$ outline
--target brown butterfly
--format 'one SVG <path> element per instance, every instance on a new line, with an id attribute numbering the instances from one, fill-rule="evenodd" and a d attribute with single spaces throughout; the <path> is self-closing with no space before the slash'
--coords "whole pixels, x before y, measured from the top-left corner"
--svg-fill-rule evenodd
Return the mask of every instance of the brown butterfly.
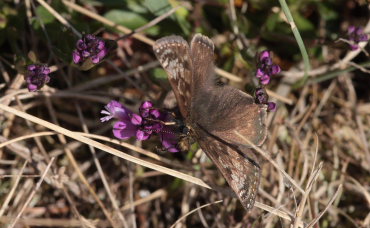
<path id="1" fill-rule="evenodd" d="M 157 40 L 153 48 L 154 52 L 160 63 L 167 73 L 169 81 L 177 99 L 179 108 L 192 137 L 196 139 L 202 149 L 216 165 L 240 200 L 246 210 L 251 209 L 254 204 L 260 180 L 261 170 L 256 157 L 251 147 L 245 144 L 235 131 L 242 135 L 256 145 L 260 145 L 265 141 L 267 131 L 265 126 L 266 112 L 266 105 L 255 104 L 253 97 L 233 87 L 216 85 L 214 74 L 214 44 L 209 38 L 197 33 L 189 44 L 180 36 L 169 36 Z"/>

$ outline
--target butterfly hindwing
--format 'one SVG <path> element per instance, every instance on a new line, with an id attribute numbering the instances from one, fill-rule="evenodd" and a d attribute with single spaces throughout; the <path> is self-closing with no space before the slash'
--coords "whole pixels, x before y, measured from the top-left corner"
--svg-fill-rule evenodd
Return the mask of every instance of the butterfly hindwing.
<path id="1" fill-rule="evenodd" d="M 188 44 L 182 37 L 178 36 L 169 36 L 157 40 L 153 47 L 154 52 L 156 56 L 160 63 L 167 73 L 169 81 L 174 92 L 179 105 L 180 111 L 184 118 L 188 116 L 190 111 L 191 99 L 192 71 L 193 73 L 192 61 L 190 55 L 190 49 Z"/>
<path id="2" fill-rule="evenodd" d="M 258 190 L 261 172 L 251 148 L 236 148 L 220 139 L 209 134 L 202 129 L 198 129 L 197 140 L 201 148 L 216 165 L 226 180 L 241 202 L 244 208 L 248 211 L 253 207 Z"/>

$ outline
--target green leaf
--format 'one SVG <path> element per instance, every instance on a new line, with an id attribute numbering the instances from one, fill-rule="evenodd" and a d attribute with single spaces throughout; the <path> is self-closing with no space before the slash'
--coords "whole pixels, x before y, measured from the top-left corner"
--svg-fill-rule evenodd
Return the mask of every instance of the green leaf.
<path id="1" fill-rule="evenodd" d="M 148 9 L 147 8 L 143 6 L 142 0 L 126 0 L 125 3 L 127 8 L 132 11 L 136 13 L 143 14 L 148 13 Z"/>
<path id="2" fill-rule="evenodd" d="M 188 18 L 189 12 L 186 8 L 179 8 L 175 13 L 176 18 L 181 28 L 185 35 L 189 35 L 191 32 L 191 28 L 192 28 L 190 23 L 189 22 Z"/>
<path id="3" fill-rule="evenodd" d="M 0 12 L 0 29 L 4 29 L 7 25 L 7 19 L 6 15 Z"/>
<path id="4" fill-rule="evenodd" d="M 293 17 L 298 29 L 301 31 L 310 31 L 315 29 L 314 25 L 308 20 L 299 13 L 297 13 L 291 12 L 293 13 Z"/>
<path id="5" fill-rule="evenodd" d="M 149 22 L 144 17 L 139 14 L 132 12 L 124 10 L 119 10 L 115 9 L 108 12 L 104 15 L 104 17 L 120 25 L 122 25 L 131 29 L 133 29 L 132 30 L 144 25 L 145 24 Z"/>
<path id="6" fill-rule="evenodd" d="M 158 16 L 162 15 L 168 11 L 172 8 L 170 4 L 169 5 L 168 0 L 144 0 L 143 4 L 150 12 L 156 16 Z"/>
<path id="7" fill-rule="evenodd" d="M 38 6 L 36 9 L 36 12 L 41 21 L 45 24 L 47 24 L 52 23 L 55 19 L 55 17 L 51 14 L 50 13 L 47 9 L 42 6 Z"/>
<path id="8" fill-rule="evenodd" d="M 277 25 L 278 22 L 279 24 L 279 16 L 280 18 L 279 14 L 270 14 L 266 21 L 266 29 L 271 32 L 272 31 L 274 31 Z"/>
<path id="9" fill-rule="evenodd" d="M 318 3 L 318 9 L 323 20 L 336 20 L 338 18 L 338 14 L 333 7 L 334 6 L 329 6 L 324 3 Z"/>
<path id="10" fill-rule="evenodd" d="M 165 71 L 161 68 L 156 68 L 152 70 L 152 74 L 155 79 L 158 80 L 167 80 L 167 75 Z"/>
<path id="11" fill-rule="evenodd" d="M 140 14 L 124 10 L 119 10 L 115 9 L 108 12 L 104 15 L 104 17 L 116 23 L 117 24 L 124 26 L 132 30 L 134 30 L 148 23 L 148 20 Z M 146 34 L 147 33 L 151 35 L 158 35 L 159 31 L 159 27 L 158 26 L 154 26 L 146 30 Z"/>

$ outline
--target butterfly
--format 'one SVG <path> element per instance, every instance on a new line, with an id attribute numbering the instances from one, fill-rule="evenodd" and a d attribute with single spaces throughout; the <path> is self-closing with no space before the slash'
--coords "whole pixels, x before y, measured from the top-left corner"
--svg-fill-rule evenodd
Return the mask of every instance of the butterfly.
<path id="1" fill-rule="evenodd" d="M 256 145 L 260 146 L 264 142 L 267 132 L 265 123 L 267 106 L 262 104 L 255 104 L 253 97 L 237 89 L 227 85 L 219 85 L 215 84 L 214 59 L 214 43 L 207 37 L 197 33 L 189 44 L 180 36 L 169 36 L 157 40 L 153 46 L 154 53 L 167 74 L 168 79 L 176 97 L 181 115 L 182 115 L 189 130 L 190 136 L 194 138 L 205 153 L 215 164 L 237 196 L 244 208 L 248 211 L 253 207 L 258 189 L 261 173 L 261 169 L 251 146 L 246 144 L 235 132 L 240 134 Z"/>

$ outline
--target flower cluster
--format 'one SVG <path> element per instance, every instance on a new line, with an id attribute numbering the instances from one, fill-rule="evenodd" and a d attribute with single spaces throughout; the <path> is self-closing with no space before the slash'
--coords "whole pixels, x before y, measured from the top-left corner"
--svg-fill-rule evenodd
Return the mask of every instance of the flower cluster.
<path id="1" fill-rule="evenodd" d="M 273 64 L 271 56 L 269 51 L 265 50 L 260 53 L 258 57 L 257 67 L 257 71 L 256 76 L 260 81 L 261 85 L 265 85 L 269 84 L 271 76 L 280 73 L 281 70 L 279 66 L 275 64 Z"/>
<path id="2" fill-rule="evenodd" d="M 348 29 L 348 37 L 351 43 L 350 46 L 352 50 L 357 50 L 359 46 L 357 45 L 361 42 L 367 41 L 368 39 L 368 35 L 364 33 L 363 29 L 360 27 L 350 26 Z"/>
<path id="3" fill-rule="evenodd" d="M 157 109 L 153 108 L 153 104 L 149 101 L 145 101 L 139 108 L 139 114 L 134 113 L 116 101 L 111 101 L 105 106 L 105 110 L 102 110 L 101 113 L 107 115 L 100 119 L 102 123 L 113 118 L 117 119 L 118 121 L 114 123 L 113 133 L 116 138 L 123 139 L 134 137 L 139 140 L 148 140 L 152 134 L 159 134 L 163 147 L 172 152 L 178 152 L 179 148 L 177 147 L 178 141 L 176 133 L 177 131 L 174 126 L 165 124 L 171 119 L 171 115 L 166 112 L 162 112 Z"/>
<path id="4" fill-rule="evenodd" d="M 40 89 L 47 83 L 51 80 L 49 76 L 50 70 L 48 66 L 39 64 L 32 64 L 27 66 L 27 71 L 25 75 L 25 78 L 27 85 L 29 91 L 32 92 L 36 91 Z"/>
<path id="5" fill-rule="evenodd" d="M 279 73 L 280 73 L 281 69 L 278 65 L 274 64 L 273 64 L 271 56 L 270 51 L 267 50 L 263 51 L 258 55 L 257 68 L 256 76 L 259 80 L 260 87 L 257 88 L 255 92 L 256 103 L 261 104 L 266 104 L 267 106 L 267 110 L 270 111 L 274 111 L 276 108 L 276 104 L 273 102 L 269 102 L 268 100 L 269 98 L 264 87 L 265 86 L 270 83 L 271 76 L 275 75 Z"/>
<path id="6" fill-rule="evenodd" d="M 76 64 L 80 64 L 84 63 L 87 59 L 91 59 L 91 62 L 95 64 L 99 63 L 107 54 L 108 53 L 108 49 L 106 44 L 105 41 L 93 35 L 89 34 L 84 36 L 76 42 L 76 50 L 73 51 L 73 62 Z"/>
<path id="7" fill-rule="evenodd" d="M 275 111 L 276 109 L 276 103 L 267 101 L 269 98 L 265 89 L 266 88 L 257 88 L 255 92 L 256 102 L 256 103 L 261 104 L 266 104 L 267 106 L 267 110 L 270 111 Z"/>

